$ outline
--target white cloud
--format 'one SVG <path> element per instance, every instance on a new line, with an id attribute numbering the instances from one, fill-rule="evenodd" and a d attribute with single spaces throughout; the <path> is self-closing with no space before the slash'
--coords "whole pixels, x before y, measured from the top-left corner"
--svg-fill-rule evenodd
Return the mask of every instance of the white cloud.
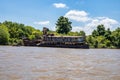
<path id="1" fill-rule="evenodd" d="M 83 27 L 78 26 L 74 26 L 72 29 L 73 32 L 77 32 L 76 31 L 78 32 L 83 30 Z"/>
<path id="2" fill-rule="evenodd" d="M 70 18 L 68 19 L 74 20 L 80 22 L 85 22 L 91 19 L 88 17 L 88 13 L 84 11 L 72 10 L 71 10 L 65 14 L 65 17 Z"/>
<path id="3" fill-rule="evenodd" d="M 51 22 L 49 21 L 41 21 L 39 22 L 34 22 L 34 24 L 43 25 L 47 25 Z"/>
<path id="4" fill-rule="evenodd" d="M 79 26 L 75 27 L 77 26 L 74 27 L 74 25 L 72 31 L 78 31 L 82 30 L 86 32 L 87 35 L 91 34 L 93 30 L 97 28 L 97 26 L 103 24 L 107 30 L 107 28 L 110 28 L 112 30 L 116 29 L 117 26 L 118 28 L 119 22 L 113 19 L 111 19 L 107 17 L 103 17 L 99 18 L 101 17 L 95 17 L 97 18 L 93 18 L 90 22 L 86 22 L 84 26 L 83 24 L 83 27 Z"/>
<path id="5" fill-rule="evenodd" d="M 89 17 L 87 12 L 83 11 L 76 10 L 72 10 L 68 11 L 65 15 L 65 17 L 66 17 L 74 21 L 77 21 L 75 22 L 79 24 L 81 21 L 82 25 L 78 26 L 75 26 L 74 24 L 72 31 L 78 31 L 82 30 L 86 32 L 87 35 L 91 34 L 94 29 L 96 29 L 97 26 L 101 24 L 103 24 L 107 30 L 107 28 L 110 28 L 112 30 L 116 29 L 116 27 L 120 26 L 120 23 L 117 21 L 113 19 L 106 17 Z"/>
<path id="6" fill-rule="evenodd" d="M 91 32 L 95 29 L 96 29 L 97 26 L 101 24 L 103 24 L 107 30 L 107 28 L 110 28 L 112 30 L 113 30 L 117 27 L 119 27 L 116 25 L 119 25 L 118 21 L 117 21 L 113 19 L 111 19 L 107 17 L 97 17 L 93 18 L 88 24 L 87 22 L 84 28 L 84 30 L 85 30 L 87 34 L 91 34 Z"/>
<path id="7" fill-rule="evenodd" d="M 54 3 L 53 6 L 57 8 L 68 8 L 66 4 L 60 3 Z"/>

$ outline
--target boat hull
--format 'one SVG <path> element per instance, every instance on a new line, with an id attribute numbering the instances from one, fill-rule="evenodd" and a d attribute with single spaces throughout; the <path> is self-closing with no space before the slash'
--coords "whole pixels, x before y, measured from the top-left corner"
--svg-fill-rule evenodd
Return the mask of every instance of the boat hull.
<path id="1" fill-rule="evenodd" d="M 64 44 L 60 45 L 56 44 L 52 45 L 45 44 L 36 45 L 39 47 L 50 47 L 63 48 L 78 48 L 89 49 L 89 45 L 88 44 L 78 45 L 70 45 L 72 44 L 62 45 Z"/>

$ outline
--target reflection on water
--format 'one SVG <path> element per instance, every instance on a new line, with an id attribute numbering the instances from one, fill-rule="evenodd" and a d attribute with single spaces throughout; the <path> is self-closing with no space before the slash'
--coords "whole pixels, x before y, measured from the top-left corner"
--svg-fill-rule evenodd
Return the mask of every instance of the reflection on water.
<path id="1" fill-rule="evenodd" d="M 0 80 L 120 80 L 120 50 L 116 49 L 72 49 L 54 48 L 50 48 L 32 47 L 16 47 L 4 46 L 0 46 Z"/>

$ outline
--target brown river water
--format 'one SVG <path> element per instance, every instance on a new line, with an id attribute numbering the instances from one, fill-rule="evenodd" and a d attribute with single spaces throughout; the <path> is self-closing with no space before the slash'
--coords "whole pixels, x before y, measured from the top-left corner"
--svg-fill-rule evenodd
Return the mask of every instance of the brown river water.
<path id="1" fill-rule="evenodd" d="M 120 49 L 77 49 L 59 48 L 51 48 L 33 47 L 20 47 L 4 46 L 0 46 L 0 80 L 120 80 Z"/>

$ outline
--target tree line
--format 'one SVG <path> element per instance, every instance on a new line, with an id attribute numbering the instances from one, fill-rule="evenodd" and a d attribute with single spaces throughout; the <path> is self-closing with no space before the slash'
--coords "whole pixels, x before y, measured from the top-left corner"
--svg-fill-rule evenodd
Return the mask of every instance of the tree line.
<path id="1" fill-rule="evenodd" d="M 101 24 L 100 26 L 99 24 L 95 30 L 94 29 L 91 35 L 86 35 L 84 31 L 74 32 L 70 31 L 72 30 L 72 25 L 71 27 L 72 22 L 70 22 L 68 18 L 61 16 L 60 16 L 56 22 L 56 31 L 49 30 L 48 33 L 53 34 L 59 36 L 86 36 L 86 41 L 92 49 L 93 48 L 120 48 L 120 29 L 119 27 L 113 31 L 112 31 L 108 28 L 109 29 L 105 29 L 105 26 Z M 31 40 L 37 39 L 41 39 L 42 37 L 42 31 L 34 28 L 35 27 L 30 26 L 27 26 L 23 24 L 9 21 L 5 21 L 2 23 L 0 23 L 0 45 L 21 45 L 23 44 L 22 40 L 23 38 L 27 38 Z"/>
<path id="2" fill-rule="evenodd" d="M 113 31 L 112 31 L 108 28 L 109 29 L 105 29 L 105 26 L 101 24 L 102 25 L 98 25 L 96 30 L 93 31 L 91 35 L 87 36 L 87 38 L 86 39 L 91 48 L 120 48 L 120 28 L 119 27 Z"/>
<path id="3" fill-rule="evenodd" d="M 6 22 L 0 23 L 0 45 L 19 45 L 17 44 L 22 45 L 23 44 L 22 39 L 26 37 L 27 38 L 31 40 L 33 39 L 37 39 L 41 37 L 42 36 L 42 32 L 40 30 L 33 28 L 35 27 L 30 26 L 26 26 L 23 24 L 18 23 L 9 21 L 4 21 Z"/>

